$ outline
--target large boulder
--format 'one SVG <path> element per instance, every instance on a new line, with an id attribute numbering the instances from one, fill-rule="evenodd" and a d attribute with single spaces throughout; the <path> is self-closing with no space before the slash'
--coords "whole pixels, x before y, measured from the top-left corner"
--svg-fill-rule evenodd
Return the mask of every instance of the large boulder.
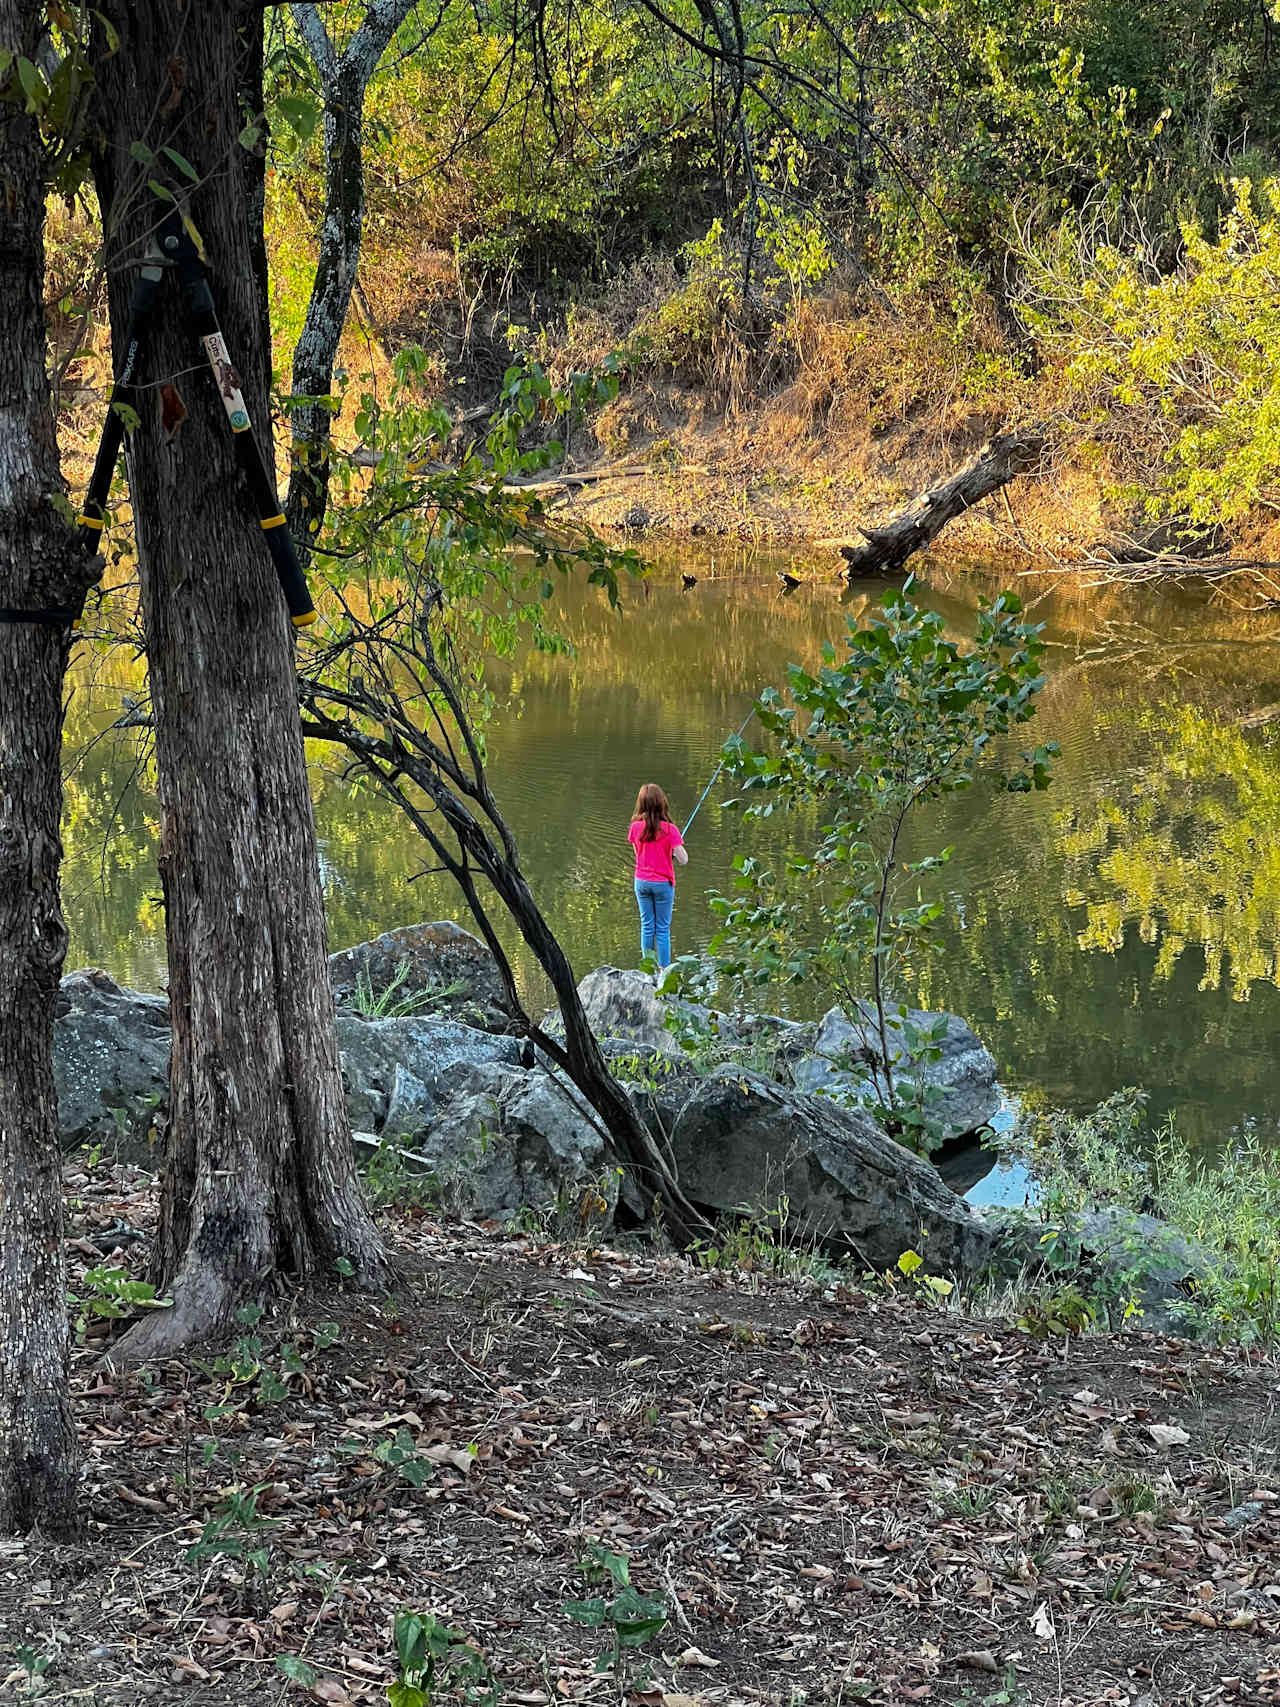
<path id="1" fill-rule="evenodd" d="M 102 971 L 81 970 L 62 980 L 53 1053 L 63 1147 L 99 1143 L 125 1160 L 156 1166 L 155 1121 L 168 1102 L 169 1007 L 165 998 L 119 987 Z M 424 1017 L 371 1020 L 340 1011 L 337 1026 L 349 1111 L 355 1128 L 379 1133 L 422 1129 L 437 1109 L 471 1086 L 476 1070 L 492 1065 L 518 1066 L 524 1056 L 521 1041 L 444 1019 Z"/>
<path id="2" fill-rule="evenodd" d="M 494 1066 L 519 1066 L 522 1044 L 513 1037 L 480 1030 L 449 1019 L 413 1016 L 370 1020 L 341 1011 L 336 1020 L 348 1108 L 355 1129 L 380 1134 L 416 1134 L 428 1127 L 445 1104 L 473 1088 L 477 1071 Z"/>
<path id="3" fill-rule="evenodd" d="M 126 1160 L 156 1166 L 155 1121 L 168 1099 L 169 1007 L 165 998 L 118 987 L 102 970 L 86 969 L 73 972 L 62 980 L 53 1039 L 53 1062 L 62 1146 L 99 1145 Z"/>
<path id="4" fill-rule="evenodd" d="M 611 1224 L 620 1182 L 602 1135 L 576 1097 L 539 1069 L 527 1070 L 496 1064 L 457 1064 L 444 1075 L 453 1094 L 422 1112 L 422 1127 L 384 1128 L 383 1141 L 391 1141 L 403 1165 L 427 1175 L 441 1206 L 480 1219 L 508 1221 L 525 1210 L 542 1213 L 550 1211 L 606 1229 Z M 380 1143 L 376 1136 L 357 1133 L 357 1142 L 366 1148 Z"/>
<path id="5" fill-rule="evenodd" d="M 944 1142 L 975 1133 L 990 1125 L 1004 1104 L 994 1059 L 965 1021 L 954 1015 L 909 1010 L 906 1023 L 919 1032 L 943 1024 L 935 1045 L 941 1052 L 939 1059 L 918 1064 L 912 1059 L 901 1021 L 896 1015 L 889 1019 L 890 1050 L 900 1058 L 894 1069 L 899 1076 L 921 1078 L 940 1092 L 934 1110 Z M 811 1051 L 791 1063 L 792 1080 L 797 1091 L 830 1096 L 839 1101 L 858 1102 L 866 1082 L 866 1069 L 881 1058 L 870 1007 L 860 1004 L 855 1024 L 838 1006 L 828 1011 L 820 1023 Z"/>
<path id="6" fill-rule="evenodd" d="M 486 945 L 452 921 L 437 921 L 398 928 L 329 956 L 329 975 L 339 1008 L 364 1009 L 377 1018 L 410 1013 L 448 1015 L 489 1030 L 509 1030 L 511 1020 L 504 989 L 494 957 Z"/>
<path id="7" fill-rule="evenodd" d="M 667 1009 L 650 976 L 638 970 L 603 966 L 587 974 L 578 984 L 578 992 L 588 1023 L 598 1039 L 638 1045 L 645 1048 L 674 1052 L 677 1047 L 665 1023 Z M 560 1028 L 558 1009 L 547 1015 L 547 1024 Z"/>
<path id="8" fill-rule="evenodd" d="M 656 1129 L 666 1134 L 679 1169 L 682 1190 L 692 1201 L 719 1213 L 745 1212 L 768 1218 L 786 1199 L 789 1229 L 834 1251 L 845 1251 L 877 1271 L 892 1266 L 906 1249 L 917 1249 L 931 1270 L 971 1271 L 984 1265 L 994 1245 L 993 1231 L 971 1215 L 929 1164 L 885 1136 L 867 1115 L 824 1098 L 798 1093 L 758 1074 L 723 1068 L 701 1079 L 675 1073 L 650 1093 Z"/>

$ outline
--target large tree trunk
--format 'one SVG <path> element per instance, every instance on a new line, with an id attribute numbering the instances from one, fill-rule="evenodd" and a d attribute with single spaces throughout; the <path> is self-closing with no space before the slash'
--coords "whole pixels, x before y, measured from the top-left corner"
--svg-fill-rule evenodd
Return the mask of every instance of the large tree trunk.
<path id="1" fill-rule="evenodd" d="M 142 383 L 176 378 L 189 413 L 176 435 L 165 427 L 157 391 L 129 440 L 127 453 L 155 719 L 172 1031 L 168 1160 L 155 1269 L 174 1306 L 147 1318 L 121 1345 L 125 1358 L 142 1360 L 216 1331 L 279 1270 L 304 1279 L 346 1256 L 366 1283 L 379 1284 L 390 1272 L 381 1239 L 362 1201 L 350 1141 L 329 985 L 317 844 L 296 700 L 291 631 L 254 510 L 237 477 L 231 436 L 218 396 L 183 317 L 177 279 L 165 284 L 143 360 Z M 136 263 L 163 208 L 130 155 L 132 142 L 175 149 L 200 175 L 188 209 L 205 245 L 219 315 L 257 431 L 266 426 L 268 365 L 261 145 L 242 133 L 245 112 L 261 113 L 261 7 L 247 3 L 174 6 L 171 0 L 109 0 L 104 9 L 119 35 L 119 52 L 97 56 L 106 140 L 97 172 L 108 250 L 112 335 L 119 350 Z"/>
<path id="2" fill-rule="evenodd" d="M 74 1529 L 79 1495 L 78 1457 L 67 1382 L 68 1336 L 57 1111 L 51 1056 L 55 1003 L 67 939 L 59 898 L 62 690 L 70 632 L 64 622 L 0 621 L 0 1205 L 0 1531 Z M 69 605 L 89 578 L 74 531 L 53 505 L 61 489 L 46 368 L 43 305 L 44 173 L 38 133 L 18 102 L 0 107 L 0 295 L 7 323 L 0 344 L 0 607 L 16 613 Z M 34 60 L 44 10 L 34 0 L 0 0 L 0 48 Z"/>
<path id="3" fill-rule="evenodd" d="M 882 526 L 863 530 L 863 543 L 840 545 L 846 565 L 845 574 L 850 579 L 899 569 L 916 552 L 928 546 L 949 522 L 1020 474 L 1031 472 L 1038 466 L 1045 442 L 1042 434 L 1030 431 L 1013 431 L 995 436 L 956 473 L 925 491 L 900 513 Z"/>

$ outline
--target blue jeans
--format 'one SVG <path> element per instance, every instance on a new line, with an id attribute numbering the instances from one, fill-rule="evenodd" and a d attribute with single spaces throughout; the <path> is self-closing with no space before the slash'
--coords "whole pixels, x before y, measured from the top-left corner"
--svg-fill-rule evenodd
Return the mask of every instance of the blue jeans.
<path id="1" fill-rule="evenodd" d="M 660 968 L 666 967 L 671 961 L 670 929 L 674 902 L 674 886 L 669 882 L 637 879 L 634 886 L 641 919 L 641 956 L 654 952 L 656 938 L 656 958 Z"/>

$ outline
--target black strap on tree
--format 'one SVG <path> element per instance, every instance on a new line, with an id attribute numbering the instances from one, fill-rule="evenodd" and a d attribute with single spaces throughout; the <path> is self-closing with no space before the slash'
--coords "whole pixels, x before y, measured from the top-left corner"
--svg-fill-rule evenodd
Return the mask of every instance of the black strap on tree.
<path id="1" fill-rule="evenodd" d="M 220 329 L 206 267 L 176 205 L 161 220 L 153 249 L 139 275 L 130 302 L 123 357 L 114 384 L 79 523 L 80 536 L 88 551 L 97 553 L 105 527 L 110 490 L 129 414 L 138 414 L 137 372 L 142 347 L 167 267 L 177 267 L 190 329 L 201 341 L 233 435 L 237 463 L 250 490 L 293 624 L 298 628 L 314 622 L 316 613 L 269 470 L 256 440 L 236 372 Z M 34 610 L 0 609 L 0 623 L 76 625 L 81 618 L 88 588 L 74 605 Z"/>
<path id="2" fill-rule="evenodd" d="M 60 627 L 72 625 L 78 619 L 79 609 L 74 606 L 52 606 L 39 609 L 16 609 L 0 607 L 0 624 L 46 625 Z"/>
<path id="3" fill-rule="evenodd" d="M 105 526 L 107 501 L 123 437 L 127 410 L 136 409 L 135 377 L 142 343 L 157 291 L 164 276 L 162 267 L 148 263 L 139 275 L 131 298 L 123 356 L 113 387 L 82 512 L 78 519 L 79 536 L 90 556 L 97 553 Z M 0 610 L 0 622 L 72 627 L 80 621 L 88 588 L 74 604 L 27 610 Z"/>

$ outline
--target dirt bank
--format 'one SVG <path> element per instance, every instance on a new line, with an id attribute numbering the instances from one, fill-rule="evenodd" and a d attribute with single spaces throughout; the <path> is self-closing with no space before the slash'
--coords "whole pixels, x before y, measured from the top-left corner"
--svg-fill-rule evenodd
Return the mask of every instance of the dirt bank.
<path id="1" fill-rule="evenodd" d="M 919 1287 L 782 1280 L 761 1269 L 709 1273 L 681 1261 L 434 1220 L 420 1212 L 394 1218 L 406 1276 L 395 1296 L 286 1298 L 238 1344 L 126 1378 L 96 1368 L 101 1338 L 77 1354 L 76 1413 L 88 1456 L 80 1543 L 6 1542 L 0 1562 L 0 1641 L 47 1661 L 45 1700 L 113 1707 L 141 1702 L 383 1704 L 393 1672 L 392 1619 L 402 1605 L 436 1613 L 481 1647 L 503 1703 L 617 1702 L 619 1686 L 595 1665 L 608 1641 L 567 1614 L 565 1604 L 612 1592 L 590 1573 L 593 1546 L 628 1555 L 635 1588 L 662 1601 L 666 1626 L 635 1651 L 625 1695 L 640 1707 L 733 1707 L 804 1702 L 1098 1704 L 1276 1701 L 1280 1684 L 1280 1537 L 1274 1367 L 1143 1334 L 1048 1343 L 941 1306 Z M 69 1178 L 75 1282 L 103 1250 L 141 1273 L 156 1206 L 149 1184 L 78 1166 Z M 21 1699 L 22 1663 L 9 1673 L 6 1699 Z M 287 1682 L 277 1658 L 307 1667 Z"/>

